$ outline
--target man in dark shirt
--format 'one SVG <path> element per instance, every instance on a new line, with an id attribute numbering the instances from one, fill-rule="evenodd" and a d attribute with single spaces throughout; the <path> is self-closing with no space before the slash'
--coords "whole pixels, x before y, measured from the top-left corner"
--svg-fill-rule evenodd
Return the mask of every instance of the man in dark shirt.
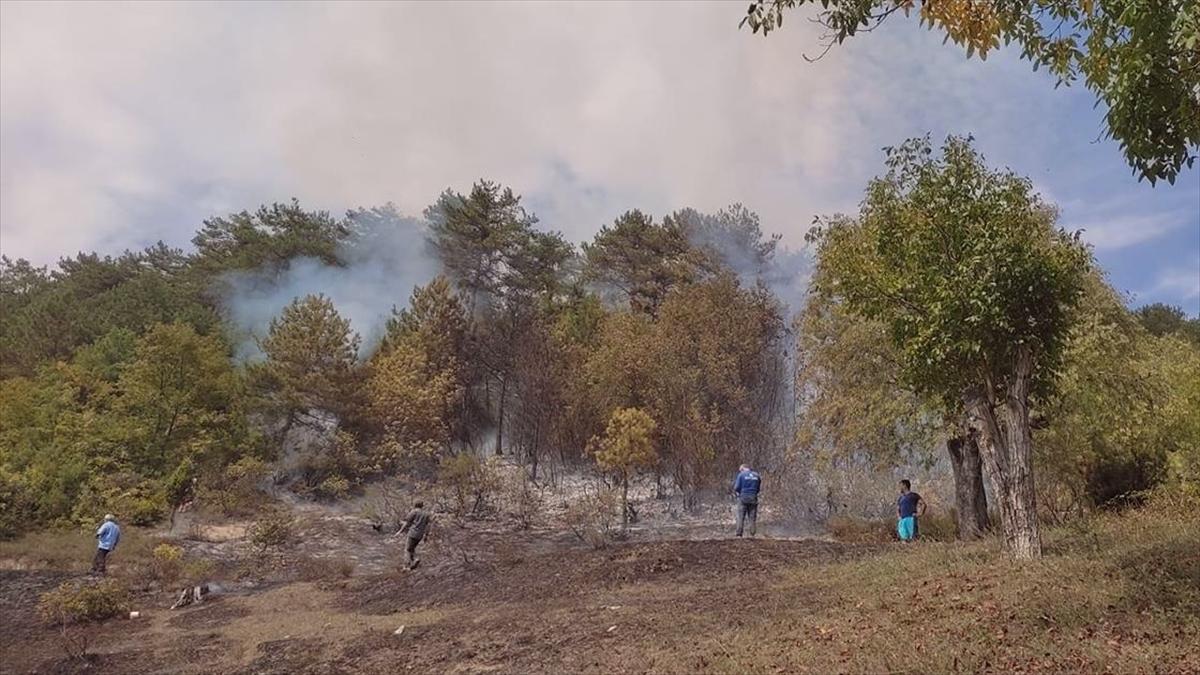
<path id="1" fill-rule="evenodd" d="M 396 534 L 408 533 L 406 551 L 409 569 L 415 569 L 420 563 L 420 559 L 416 557 L 416 549 L 426 535 L 432 520 L 431 514 L 424 510 L 424 505 L 422 501 L 417 501 L 412 509 L 406 517 L 404 522 Z"/>
<path id="2" fill-rule="evenodd" d="M 897 530 L 901 541 L 914 541 L 918 535 L 918 517 L 924 515 L 927 506 L 918 493 L 912 491 L 910 481 L 906 479 L 899 482 L 900 492 L 897 502 L 898 525 Z"/>
<path id="3" fill-rule="evenodd" d="M 758 505 L 758 498 L 762 483 L 761 475 L 744 463 L 740 468 L 733 484 L 732 490 L 737 499 L 736 536 L 743 537 L 744 524 L 748 521 L 750 537 L 755 537 Z"/>

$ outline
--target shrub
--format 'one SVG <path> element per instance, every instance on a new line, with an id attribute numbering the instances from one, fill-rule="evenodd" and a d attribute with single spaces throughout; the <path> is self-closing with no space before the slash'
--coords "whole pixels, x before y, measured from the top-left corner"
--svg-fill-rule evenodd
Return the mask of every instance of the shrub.
<path id="1" fill-rule="evenodd" d="M 831 516 L 828 521 L 827 526 L 832 537 L 838 541 L 853 543 L 879 543 L 895 540 L 896 536 L 894 524 L 884 521 L 859 518 L 847 516 Z"/>
<path id="2" fill-rule="evenodd" d="M 352 487 L 358 483 L 363 476 L 371 472 L 373 468 L 369 460 L 360 450 L 357 438 L 351 433 L 340 430 L 332 435 L 313 442 L 299 453 L 295 467 L 298 482 L 292 487 L 295 492 L 323 499 L 334 499 L 346 496 Z"/>
<path id="3" fill-rule="evenodd" d="M 247 533 L 251 542 L 263 551 L 269 548 L 286 546 L 292 542 L 295 536 L 294 529 L 294 520 L 290 514 L 281 509 L 271 511 L 261 517 L 249 527 Z"/>
<path id="4" fill-rule="evenodd" d="M 59 625 L 88 621 L 99 621 L 128 612 L 129 601 L 127 588 L 114 580 L 105 580 L 97 583 L 86 583 L 81 585 L 68 582 L 61 585 L 56 589 L 42 595 L 39 600 L 38 611 L 43 620 L 50 624 Z"/>
<path id="5" fill-rule="evenodd" d="M 499 481 L 495 471 L 489 465 L 470 454 L 464 453 L 455 456 L 444 458 L 440 464 L 438 474 L 438 484 L 448 491 L 453 510 L 456 516 L 479 515 L 486 512 L 490 506 L 489 502 L 497 492 Z"/>
<path id="6" fill-rule="evenodd" d="M 617 533 L 622 503 L 620 495 L 605 487 L 597 486 L 594 490 L 586 491 L 580 499 L 567 505 L 565 520 L 568 527 L 579 539 L 596 548 L 602 548 L 614 539 Z"/>
<path id="7" fill-rule="evenodd" d="M 505 512 L 513 517 L 522 529 L 528 529 L 533 525 L 536 518 L 543 510 L 544 499 L 542 489 L 531 480 L 524 470 L 520 470 L 511 474 L 500 482 L 500 502 Z"/>
<path id="8" fill-rule="evenodd" d="M 194 558 L 190 559 L 185 559 L 181 573 L 181 581 L 186 585 L 195 585 L 206 580 L 211 579 L 216 569 L 216 565 L 212 560 L 201 558 Z"/>
<path id="9" fill-rule="evenodd" d="M 269 473 L 269 468 L 261 459 L 251 456 L 245 456 L 228 466 L 216 476 L 201 483 L 197 497 L 201 503 L 215 508 L 224 515 L 236 515 L 251 512 L 258 507 L 263 498 L 259 488 Z"/>
<path id="10" fill-rule="evenodd" d="M 367 496 L 362 509 L 362 516 L 378 527 L 383 533 L 388 534 L 394 532 L 400 527 L 401 523 L 412 503 L 410 497 L 393 484 L 380 483 L 369 487 L 367 491 Z"/>
<path id="11" fill-rule="evenodd" d="M 350 481 L 346 478 L 341 476 L 328 476 L 318 485 L 312 491 L 315 496 L 321 499 L 334 500 L 342 498 L 348 495 L 351 489 Z"/>
<path id="12" fill-rule="evenodd" d="M 18 475 L 7 471 L 0 465 L 0 540 L 12 539 L 35 522 L 37 504 L 32 492 L 26 484 Z"/>
<path id="13" fill-rule="evenodd" d="M 927 515 L 919 517 L 919 538 L 927 541 L 950 542 L 957 540 L 958 532 L 955 514 L 953 510 L 947 512 L 931 510 Z"/>
<path id="14" fill-rule="evenodd" d="M 145 526 L 157 523 L 168 510 L 165 488 L 160 481 L 142 478 L 131 470 L 112 474 L 99 474 L 92 477 L 84 487 L 73 509 L 73 519 L 77 524 L 90 525 L 103 513 L 110 512 L 117 514 L 123 524 Z"/>
<path id="15" fill-rule="evenodd" d="M 150 573 L 153 578 L 165 584 L 170 584 L 180 577 L 183 567 L 183 549 L 168 543 L 161 543 L 153 549 L 150 565 Z"/>

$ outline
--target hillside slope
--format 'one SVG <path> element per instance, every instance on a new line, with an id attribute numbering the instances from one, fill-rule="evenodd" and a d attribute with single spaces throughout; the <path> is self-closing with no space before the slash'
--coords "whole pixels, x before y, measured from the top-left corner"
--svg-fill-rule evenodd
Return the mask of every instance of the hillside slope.
<path id="1" fill-rule="evenodd" d="M 226 595 L 192 609 L 167 611 L 164 597 L 146 597 L 143 620 L 118 619 L 87 627 L 92 672 L 242 672 L 246 673 L 413 672 L 729 672 L 1030 671 L 1196 672 L 1200 666 L 1200 520 L 1193 509 L 1157 506 L 1123 516 L 1108 516 L 1052 533 L 1046 560 L 1011 570 L 992 544 L 851 545 L 821 541 L 726 540 L 634 542 L 596 550 L 573 547 L 545 550 L 502 547 L 488 560 L 441 561 L 427 570 L 319 581 L 266 584 L 250 592 Z M 72 672 L 85 664 L 63 658 L 56 631 L 33 622 L 31 600 L 62 577 L 48 572 L 3 572 L 4 664 L 16 672 Z"/>

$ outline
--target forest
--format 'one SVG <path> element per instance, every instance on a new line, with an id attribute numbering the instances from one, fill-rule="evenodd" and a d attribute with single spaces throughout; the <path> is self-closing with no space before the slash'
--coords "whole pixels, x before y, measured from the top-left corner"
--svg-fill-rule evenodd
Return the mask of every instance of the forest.
<path id="1" fill-rule="evenodd" d="M 1038 555 L 1037 524 L 1140 503 L 1156 489 L 1200 490 L 1200 320 L 1162 303 L 1135 307 L 1109 284 L 1077 233 L 1065 231 L 1026 177 L 989 166 L 968 138 L 951 137 L 940 145 L 918 137 L 886 150 L 880 176 L 867 185 L 858 213 L 820 217 L 803 251 L 786 250 L 742 204 L 707 214 L 687 207 L 658 217 L 632 208 L 578 247 L 526 209 L 514 190 L 489 180 L 442 193 L 417 217 L 385 205 L 334 215 L 290 201 L 207 219 L 184 250 L 161 244 L 113 256 L 84 251 L 49 268 L 3 257 L 0 272 L 0 536 L 91 524 L 107 510 L 136 525 L 155 525 L 192 500 L 235 512 L 247 494 L 268 483 L 310 500 L 337 501 L 386 476 L 440 486 L 477 505 L 486 487 L 487 457 L 504 454 L 537 483 L 582 470 L 607 477 L 614 489 L 640 479 L 690 505 L 724 490 L 740 462 L 761 469 L 790 521 L 824 523 L 840 514 L 886 516 L 896 472 L 949 467 L 948 501 L 962 539 L 999 527 L 1010 551 Z M 363 272 L 371 279 L 355 292 L 392 312 L 355 323 L 319 283 Z M 297 272 L 319 272 L 316 292 L 293 292 Z"/>
<path id="2" fill-rule="evenodd" d="M 625 673 L 1200 672 L 1200 181 L 1200 3 L 1190 0 L 754 0 L 748 3 L 0 3 L 0 671 L 40 673 Z"/>

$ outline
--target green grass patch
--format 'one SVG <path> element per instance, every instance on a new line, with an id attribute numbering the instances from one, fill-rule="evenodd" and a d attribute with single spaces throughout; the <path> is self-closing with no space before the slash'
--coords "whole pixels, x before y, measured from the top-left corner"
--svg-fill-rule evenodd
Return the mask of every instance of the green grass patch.
<path id="1" fill-rule="evenodd" d="M 1046 557 L 1031 563 L 1010 562 L 994 540 L 968 544 L 928 542 L 893 546 L 877 555 L 850 562 L 786 571 L 779 586 L 764 590 L 748 624 L 700 639 L 688 666 L 723 672 L 801 671 L 816 672 L 1016 671 L 1091 672 L 1195 672 L 1200 664 L 1200 550 L 1200 504 L 1159 501 L 1123 515 L 1103 515 L 1046 533 Z"/>

